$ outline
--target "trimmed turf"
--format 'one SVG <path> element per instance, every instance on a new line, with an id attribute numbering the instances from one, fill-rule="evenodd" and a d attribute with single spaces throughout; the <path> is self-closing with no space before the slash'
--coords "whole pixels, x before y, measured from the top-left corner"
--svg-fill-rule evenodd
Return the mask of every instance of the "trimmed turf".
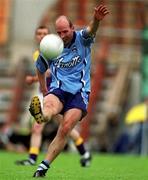
<path id="1" fill-rule="evenodd" d="M 62 153 L 56 160 L 52 165 L 47 174 L 46 178 L 36 178 L 38 179 L 61 180 L 148 180 L 148 158 L 146 157 L 130 156 L 124 155 L 120 155 L 93 154 L 93 159 L 91 167 L 87 168 L 82 168 L 79 163 L 79 158 L 78 154 L 74 154 Z M 0 151 L 0 179 L 5 180 L 24 180 L 37 179 L 31 177 L 38 166 L 18 166 L 13 163 L 17 160 L 24 159 L 28 156 L 25 154 L 19 154 L 2 151 Z M 41 154 L 38 160 L 38 164 L 43 158 L 43 154 Z"/>

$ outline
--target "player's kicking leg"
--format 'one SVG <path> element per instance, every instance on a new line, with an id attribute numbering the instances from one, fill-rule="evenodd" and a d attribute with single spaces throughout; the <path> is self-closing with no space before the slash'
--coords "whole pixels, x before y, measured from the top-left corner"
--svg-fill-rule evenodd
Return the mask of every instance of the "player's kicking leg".
<path id="1" fill-rule="evenodd" d="M 31 114 L 35 119 L 38 124 L 40 124 L 44 122 L 44 118 L 42 114 L 41 103 L 38 96 L 34 96 L 31 101 L 31 103 L 29 109 L 29 110 Z"/>

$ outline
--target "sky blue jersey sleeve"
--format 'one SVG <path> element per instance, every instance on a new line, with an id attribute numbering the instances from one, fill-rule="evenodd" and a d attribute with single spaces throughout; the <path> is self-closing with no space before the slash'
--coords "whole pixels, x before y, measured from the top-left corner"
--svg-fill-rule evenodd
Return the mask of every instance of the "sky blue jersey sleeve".
<path id="1" fill-rule="evenodd" d="M 87 32 L 86 27 L 84 30 L 83 28 L 80 32 L 84 45 L 88 46 L 92 44 L 93 42 L 94 44 L 94 40 L 95 36 L 90 36 Z"/>
<path id="2" fill-rule="evenodd" d="M 37 59 L 35 63 L 36 67 L 40 72 L 41 73 L 45 73 L 49 66 L 48 67 L 48 63 L 44 57 L 40 54 Z"/>

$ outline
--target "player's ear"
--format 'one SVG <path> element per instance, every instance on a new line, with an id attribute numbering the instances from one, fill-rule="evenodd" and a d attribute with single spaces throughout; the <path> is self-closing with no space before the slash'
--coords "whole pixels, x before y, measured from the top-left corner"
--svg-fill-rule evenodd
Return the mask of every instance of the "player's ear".
<path id="1" fill-rule="evenodd" d="M 72 24 L 71 28 L 74 32 L 75 29 L 74 24 L 73 26 Z"/>

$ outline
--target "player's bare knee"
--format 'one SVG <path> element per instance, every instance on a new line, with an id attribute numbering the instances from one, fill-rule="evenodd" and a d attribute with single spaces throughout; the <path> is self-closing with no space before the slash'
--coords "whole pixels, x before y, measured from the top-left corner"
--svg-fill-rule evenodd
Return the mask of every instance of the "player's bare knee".
<path id="1" fill-rule="evenodd" d="M 52 112 L 51 109 L 45 108 L 43 110 L 43 115 L 44 119 L 46 122 L 51 120 L 52 116 Z"/>
<path id="2" fill-rule="evenodd" d="M 43 117 L 45 121 L 46 122 L 47 122 L 51 120 L 51 114 L 47 113 L 49 112 L 45 112 L 43 113 Z"/>

